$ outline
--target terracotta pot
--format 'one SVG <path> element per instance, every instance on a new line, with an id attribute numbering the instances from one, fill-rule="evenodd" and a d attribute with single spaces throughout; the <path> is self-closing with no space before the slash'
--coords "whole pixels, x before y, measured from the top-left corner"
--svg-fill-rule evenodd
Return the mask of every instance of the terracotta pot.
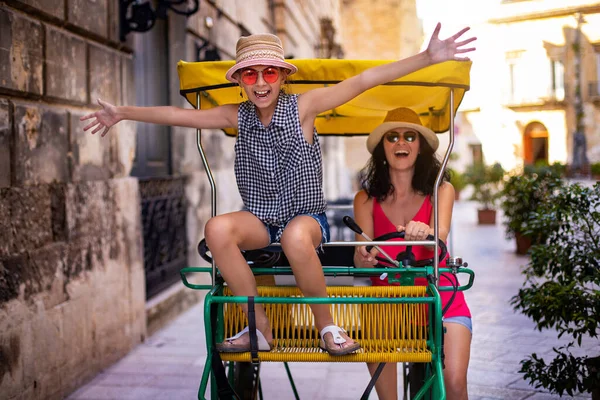
<path id="1" fill-rule="evenodd" d="M 520 255 L 525 255 L 528 251 L 532 244 L 531 238 L 520 233 L 521 232 L 516 232 L 515 234 L 516 246 L 516 253 Z"/>
<path id="2" fill-rule="evenodd" d="M 479 209 L 478 212 L 478 223 L 481 225 L 495 225 L 496 223 L 496 210 L 492 209 Z"/>

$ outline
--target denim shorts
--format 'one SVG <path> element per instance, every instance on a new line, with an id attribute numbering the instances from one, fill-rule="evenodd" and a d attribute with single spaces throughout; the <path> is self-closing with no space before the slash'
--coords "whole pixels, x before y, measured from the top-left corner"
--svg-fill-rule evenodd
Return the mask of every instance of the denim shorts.
<path id="1" fill-rule="evenodd" d="M 471 336 L 473 333 L 472 320 L 470 317 L 462 316 L 454 316 L 456 317 L 443 318 L 443 322 L 446 323 L 456 323 L 465 326 L 471 332 Z"/>
<path id="2" fill-rule="evenodd" d="M 330 230 L 326 215 L 325 213 L 313 214 L 315 213 L 307 213 L 305 214 L 300 214 L 297 216 L 305 215 L 311 217 L 317 221 L 321 229 L 322 236 L 321 241 L 321 245 L 330 241 Z M 269 237 L 270 243 L 278 243 L 281 236 L 287 225 L 291 220 L 286 223 L 286 226 L 278 226 L 270 225 L 265 223 Z"/>

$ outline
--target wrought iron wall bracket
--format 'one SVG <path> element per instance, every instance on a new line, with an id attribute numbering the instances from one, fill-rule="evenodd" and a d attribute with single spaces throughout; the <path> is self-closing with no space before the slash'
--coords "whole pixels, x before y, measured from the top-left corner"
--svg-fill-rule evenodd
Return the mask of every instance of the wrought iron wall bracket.
<path id="1" fill-rule="evenodd" d="M 159 0 L 155 11 L 154 7 L 153 9 L 151 0 L 119 0 L 119 22 L 120 40 L 125 41 L 128 33 L 133 32 L 145 32 L 151 29 L 154 25 L 157 18 L 166 19 L 168 10 L 171 10 L 177 14 L 181 15 L 190 16 L 197 12 L 199 8 L 199 0 Z M 192 1 L 192 7 L 187 6 Z"/>

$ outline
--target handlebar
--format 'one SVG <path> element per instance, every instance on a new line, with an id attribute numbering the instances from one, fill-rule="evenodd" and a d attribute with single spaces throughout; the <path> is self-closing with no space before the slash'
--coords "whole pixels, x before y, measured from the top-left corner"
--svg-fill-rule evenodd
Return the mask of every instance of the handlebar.
<path id="1" fill-rule="evenodd" d="M 375 246 L 387 259 L 376 257 L 377 260 L 385 264 L 389 264 L 390 263 L 397 267 L 401 261 L 403 266 L 431 265 L 434 261 L 433 258 L 422 260 L 415 260 L 412 250 L 412 245 L 407 245 L 405 252 L 398 254 L 397 259 L 393 259 L 379 247 Z M 369 241 L 386 241 L 398 238 L 404 239 L 405 235 L 405 231 L 399 232 L 393 232 L 382 235 L 374 239 L 369 238 L 352 218 L 348 216 L 344 216 L 343 221 L 349 228 Z M 438 259 L 440 263 L 444 260 L 447 254 L 447 248 L 445 243 L 440 239 L 438 239 L 438 245 L 440 249 L 440 254 Z M 427 235 L 427 241 L 434 241 L 435 237 L 432 235 Z M 374 246 L 366 246 L 367 251 L 371 250 Z"/>

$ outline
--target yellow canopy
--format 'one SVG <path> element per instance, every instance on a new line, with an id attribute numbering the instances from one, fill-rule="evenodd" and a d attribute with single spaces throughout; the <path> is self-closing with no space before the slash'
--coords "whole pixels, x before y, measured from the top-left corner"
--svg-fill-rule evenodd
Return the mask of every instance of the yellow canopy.
<path id="1" fill-rule="evenodd" d="M 319 115 L 316 121 L 317 132 L 321 135 L 367 135 L 383 121 L 387 111 L 399 107 L 408 107 L 420 114 L 423 123 L 434 131 L 439 133 L 448 131 L 450 120 L 450 90 L 454 89 L 455 96 L 454 111 L 458 108 L 470 83 L 469 77 L 471 62 L 449 61 L 425 68 L 394 81 L 367 91 L 342 106 Z M 243 100 L 239 94 L 239 87 L 225 79 L 225 74 L 235 61 L 201 62 L 189 62 L 179 61 L 178 72 L 180 79 L 180 93 L 196 108 L 196 93 L 200 91 L 200 108 L 205 109 L 228 103 L 238 103 Z M 335 84 L 368 69 L 391 61 L 319 59 L 287 60 L 298 67 L 299 71 L 288 79 L 288 92 L 299 94 L 315 88 Z M 226 134 L 235 135 L 236 131 L 227 129 Z"/>

